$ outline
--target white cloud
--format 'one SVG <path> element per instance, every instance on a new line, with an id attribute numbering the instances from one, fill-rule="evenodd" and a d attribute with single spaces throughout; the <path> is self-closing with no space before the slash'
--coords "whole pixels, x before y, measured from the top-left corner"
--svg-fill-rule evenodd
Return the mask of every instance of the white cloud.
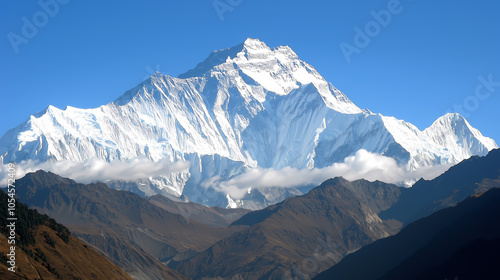
<path id="1" fill-rule="evenodd" d="M 151 177 L 155 177 L 188 170 L 190 164 L 186 161 L 178 161 L 173 163 L 165 159 L 155 162 L 145 158 L 135 158 L 124 162 L 118 161 L 107 162 L 98 158 L 91 158 L 81 162 L 75 162 L 66 160 L 51 162 L 37 163 L 33 161 L 24 161 L 16 165 L 16 178 L 21 178 L 27 173 L 39 170 L 43 170 L 52 172 L 61 176 L 69 178 L 81 183 L 89 183 L 98 181 L 105 182 L 111 180 L 120 180 L 129 181 Z M 8 175 L 7 166 L 0 166 L 0 181 L 4 185 L 6 184 Z"/>
<path id="2" fill-rule="evenodd" d="M 279 170 L 257 167 L 225 181 L 219 177 L 214 177 L 201 183 L 205 187 L 212 187 L 216 190 L 229 194 L 233 199 L 240 199 L 246 194 L 249 188 L 255 189 L 271 187 L 294 187 L 310 185 L 318 185 L 328 179 L 341 176 L 349 180 L 365 179 L 371 181 L 377 180 L 389 183 L 402 184 L 406 182 L 413 182 L 421 178 L 432 179 L 438 176 L 448 169 L 452 165 L 445 165 L 421 168 L 415 171 L 408 171 L 398 165 L 394 159 L 369 152 L 365 150 L 360 150 L 353 156 L 348 157 L 341 163 L 335 163 L 326 168 L 299 169 L 288 167 Z M 108 162 L 97 158 L 91 158 L 82 162 L 62 161 L 38 163 L 31 161 L 26 161 L 17 165 L 16 178 L 21 178 L 26 174 L 40 169 L 52 172 L 64 177 L 70 178 L 81 183 L 89 183 L 99 181 L 104 182 L 112 180 L 130 181 L 152 177 L 156 177 L 189 170 L 190 163 L 186 161 L 169 162 L 166 158 L 156 162 L 143 158 L 135 158 L 125 162 L 119 161 Z M 0 165 L 0 183 L 5 187 L 7 182 L 7 166 Z"/>
<path id="3" fill-rule="evenodd" d="M 389 183 L 402 184 L 405 182 L 415 181 L 421 178 L 432 179 L 438 176 L 448 169 L 452 165 L 444 165 L 432 167 L 422 168 L 416 171 L 407 171 L 402 167 L 399 166 L 393 158 L 387 157 L 372 153 L 362 149 L 357 152 L 354 156 L 347 157 L 342 163 L 335 163 L 328 167 L 323 168 L 301 169 L 286 167 L 280 170 L 271 169 L 265 169 L 258 167 L 235 177 L 227 181 L 223 181 L 218 177 L 211 178 L 201 184 L 205 187 L 212 187 L 217 190 L 222 191 L 230 195 L 232 198 L 239 199 L 243 197 L 249 188 L 256 189 L 270 187 L 295 187 L 309 185 L 318 185 L 328 179 L 341 176 L 349 180 L 365 179 L 371 181 L 377 180 Z"/>

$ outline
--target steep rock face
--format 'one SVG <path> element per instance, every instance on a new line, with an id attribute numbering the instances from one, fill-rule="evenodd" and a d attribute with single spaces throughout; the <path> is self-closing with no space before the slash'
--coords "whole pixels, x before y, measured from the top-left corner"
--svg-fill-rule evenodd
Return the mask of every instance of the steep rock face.
<path id="1" fill-rule="evenodd" d="M 212 189 L 200 187 L 201 183 L 215 176 L 227 179 L 256 167 L 280 169 L 285 167 L 304 168 L 325 167 L 351 156 L 361 149 L 393 158 L 407 170 L 458 162 L 473 155 L 484 155 L 490 150 L 497 147 L 493 140 L 483 136 L 458 114 L 449 114 L 440 118 L 430 127 L 422 131 L 407 122 L 360 109 L 341 92 L 323 78 L 312 66 L 300 60 L 290 47 L 284 46 L 272 49 L 257 39 L 247 39 L 244 43 L 232 48 L 214 52 L 194 69 L 176 78 L 157 73 L 113 102 L 94 109 L 81 109 L 70 107 L 63 110 L 50 106 L 44 111 L 31 117 L 24 123 L 6 133 L 0 140 L 0 156 L 3 162 L 22 162 L 30 160 L 38 163 L 64 160 L 80 162 L 93 158 L 122 162 L 136 158 L 146 158 L 152 161 L 167 160 L 171 162 L 186 160 L 191 163 L 189 170 L 171 172 L 144 179 L 133 189 L 146 196 L 158 193 L 179 197 L 184 194 L 193 201 L 226 207 L 231 203 L 231 198 Z M 267 202 L 248 203 L 255 208 L 265 207 Z M 298 191 L 292 191 L 282 197 Z"/>

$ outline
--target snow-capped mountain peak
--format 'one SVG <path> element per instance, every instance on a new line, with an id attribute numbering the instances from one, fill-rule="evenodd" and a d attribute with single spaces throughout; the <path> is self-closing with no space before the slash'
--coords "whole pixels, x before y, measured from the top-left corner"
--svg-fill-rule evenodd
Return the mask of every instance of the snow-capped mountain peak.
<path id="1" fill-rule="evenodd" d="M 163 173 L 159 176 L 145 175 L 125 185 L 142 194 L 162 193 L 176 196 L 185 195 L 195 202 L 221 206 L 234 205 L 242 206 L 244 200 L 234 200 L 229 194 L 211 187 L 207 182 L 225 181 L 255 168 L 279 170 L 284 168 L 309 169 L 328 167 L 356 154 L 360 149 L 395 159 L 402 168 L 409 170 L 458 162 L 473 155 L 483 155 L 497 146 L 493 140 L 483 136 L 458 114 L 449 114 L 440 118 L 426 130 L 421 131 L 410 123 L 360 109 L 344 94 L 323 78 L 312 66 L 301 60 L 290 47 L 284 46 L 271 49 L 264 42 L 249 38 L 244 43 L 231 48 L 213 52 L 202 62 L 178 78 L 156 73 L 111 103 L 92 109 L 67 108 L 63 110 L 51 106 L 5 134 L 0 140 L 0 159 L 5 163 L 15 161 L 21 165 L 25 162 L 50 163 L 63 161 L 81 163 L 93 159 L 109 162 L 126 162 L 138 158 L 155 162 L 166 161 L 173 162 L 190 161 L 189 170 Z M 248 184 L 245 189 L 253 188 L 246 206 L 257 208 L 284 198 L 299 191 L 276 192 L 278 194 L 256 195 L 258 188 Z M 60 174 L 68 177 L 72 174 Z"/>
<path id="2" fill-rule="evenodd" d="M 250 52 L 254 51 L 257 52 L 266 52 L 271 51 L 271 48 L 269 47 L 263 42 L 258 39 L 254 38 L 248 38 L 244 41 L 243 45 L 244 49 L 248 50 Z"/>
<path id="3" fill-rule="evenodd" d="M 433 139 L 433 141 L 445 147 L 449 150 L 453 150 L 452 154 L 459 154 L 466 150 L 471 151 L 467 154 L 462 154 L 459 158 L 464 158 L 478 154 L 484 154 L 488 151 L 497 148 L 497 145 L 493 139 L 483 136 L 480 131 L 470 125 L 470 124 L 464 117 L 457 113 L 449 113 L 439 118 L 428 128 L 424 130 L 424 133 Z"/>

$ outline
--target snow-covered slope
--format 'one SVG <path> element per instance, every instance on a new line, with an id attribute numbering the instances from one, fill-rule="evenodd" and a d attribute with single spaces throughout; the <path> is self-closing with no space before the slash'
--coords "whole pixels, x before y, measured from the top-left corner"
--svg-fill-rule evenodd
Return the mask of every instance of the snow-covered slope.
<path id="1" fill-rule="evenodd" d="M 358 108 L 341 92 L 330 84 L 311 66 L 304 62 L 287 46 L 272 49 L 257 39 L 248 39 L 242 44 L 229 49 L 213 52 L 206 60 L 178 78 L 157 73 L 113 102 L 94 109 L 81 109 L 68 107 L 64 110 L 49 106 L 45 111 L 32 116 L 24 123 L 6 133 L 0 140 L 0 154 L 3 162 L 24 162 L 30 160 L 38 163 L 63 160 L 81 162 L 91 158 L 99 158 L 109 162 L 145 158 L 155 161 L 167 159 L 172 162 L 186 160 L 191 163 L 189 170 L 144 179 L 136 188 L 146 194 L 161 193 L 178 197 L 184 194 L 193 201 L 224 206 L 235 202 L 225 194 L 201 187 L 201 183 L 216 176 L 227 179 L 256 167 L 281 169 L 285 167 L 304 168 L 326 167 L 356 153 L 360 149 L 394 158 L 400 165 L 409 170 L 449 163 L 456 163 L 473 155 L 483 155 L 497 146 L 493 140 L 483 136 L 458 114 L 449 114 L 440 118 L 430 127 L 423 131 L 406 122 Z M 297 192 L 282 192 L 283 197 Z M 266 201 L 253 195 L 253 199 Z"/>

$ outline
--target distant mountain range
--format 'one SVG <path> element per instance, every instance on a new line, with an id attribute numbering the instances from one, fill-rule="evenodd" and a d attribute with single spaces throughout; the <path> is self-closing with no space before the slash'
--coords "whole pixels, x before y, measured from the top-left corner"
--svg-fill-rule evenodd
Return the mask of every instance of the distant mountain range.
<path id="1" fill-rule="evenodd" d="M 327 81 L 310 65 L 301 60 L 289 46 L 282 46 L 272 49 L 257 39 L 247 39 L 243 44 L 211 53 L 207 59 L 188 72 L 176 78 L 157 73 L 113 102 L 93 109 L 81 109 L 69 107 L 63 110 L 51 106 L 6 133 L 0 140 L 0 158 L 3 163 L 17 162 L 23 170 L 46 169 L 75 179 L 77 171 L 81 180 L 107 180 L 109 186 L 130 190 L 145 196 L 160 194 L 213 206 L 259 209 L 281 201 L 286 197 L 303 194 L 300 184 L 286 189 L 278 188 L 280 184 L 262 187 L 242 184 L 229 186 L 221 183 L 257 168 L 279 170 L 284 168 L 309 169 L 328 167 L 356 154 L 361 149 L 391 158 L 404 170 L 413 171 L 425 168 L 457 163 L 473 155 L 484 155 L 498 146 L 492 139 L 485 137 L 459 114 L 447 114 L 422 131 L 410 123 L 360 109 L 344 94 Z M 145 167 L 144 160 L 159 163 L 154 167 Z M 117 162 L 130 167 L 116 171 Z M 96 172 L 95 166 L 100 166 L 108 172 Z"/>
<path id="2" fill-rule="evenodd" d="M 113 190 L 100 183 L 85 185 L 42 171 L 28 174 L 17 182 L 19 199 L 34 208 L 53 217 L 136 279 L 159 279 L 184 276 L 194 279 L 283 279 L 308 279 L 333 266 L 331 270 L 343 277 L 333 279 L 366 279 L 356 277 L 366 274 L 377 279 L 387 274 L 388 279 L 402 279 L 407 267 L 413 271 L 411 257 L 418 261 L 423 256 L 435 255 L 435 259 L 415 275 L 442 275 L 447 273 L 459 263 L 470 260 L 465 252 L 479 252 L 497 244 L 494 238 L 497 218 L 498 192 L 483 193 L 500 186 L 500 150 L 494 150 L 484 157 L 473 157 L 460 163 L 435 179 L 417 182 L 411 190 L 377 181 L 371 182 L 364 180 L 348 181 L 340 177 L 328 180 L 305 195 L 289 198 L 277 204 L 252 212 L 240 209 L 211 208 L 193 203 L 176 202 L 161 196 L 154 196 L 147 199 L 126 191 Z M 476 196 L 457 206 L 452 207 L 469 196 Z M 398 235 L 388 237 L 399 232 L 403 225 L 407 225 Z M 451 208 L 433 214 L 446 206 Z M 433 249 L 443 251 L 438 254 Z"/>

